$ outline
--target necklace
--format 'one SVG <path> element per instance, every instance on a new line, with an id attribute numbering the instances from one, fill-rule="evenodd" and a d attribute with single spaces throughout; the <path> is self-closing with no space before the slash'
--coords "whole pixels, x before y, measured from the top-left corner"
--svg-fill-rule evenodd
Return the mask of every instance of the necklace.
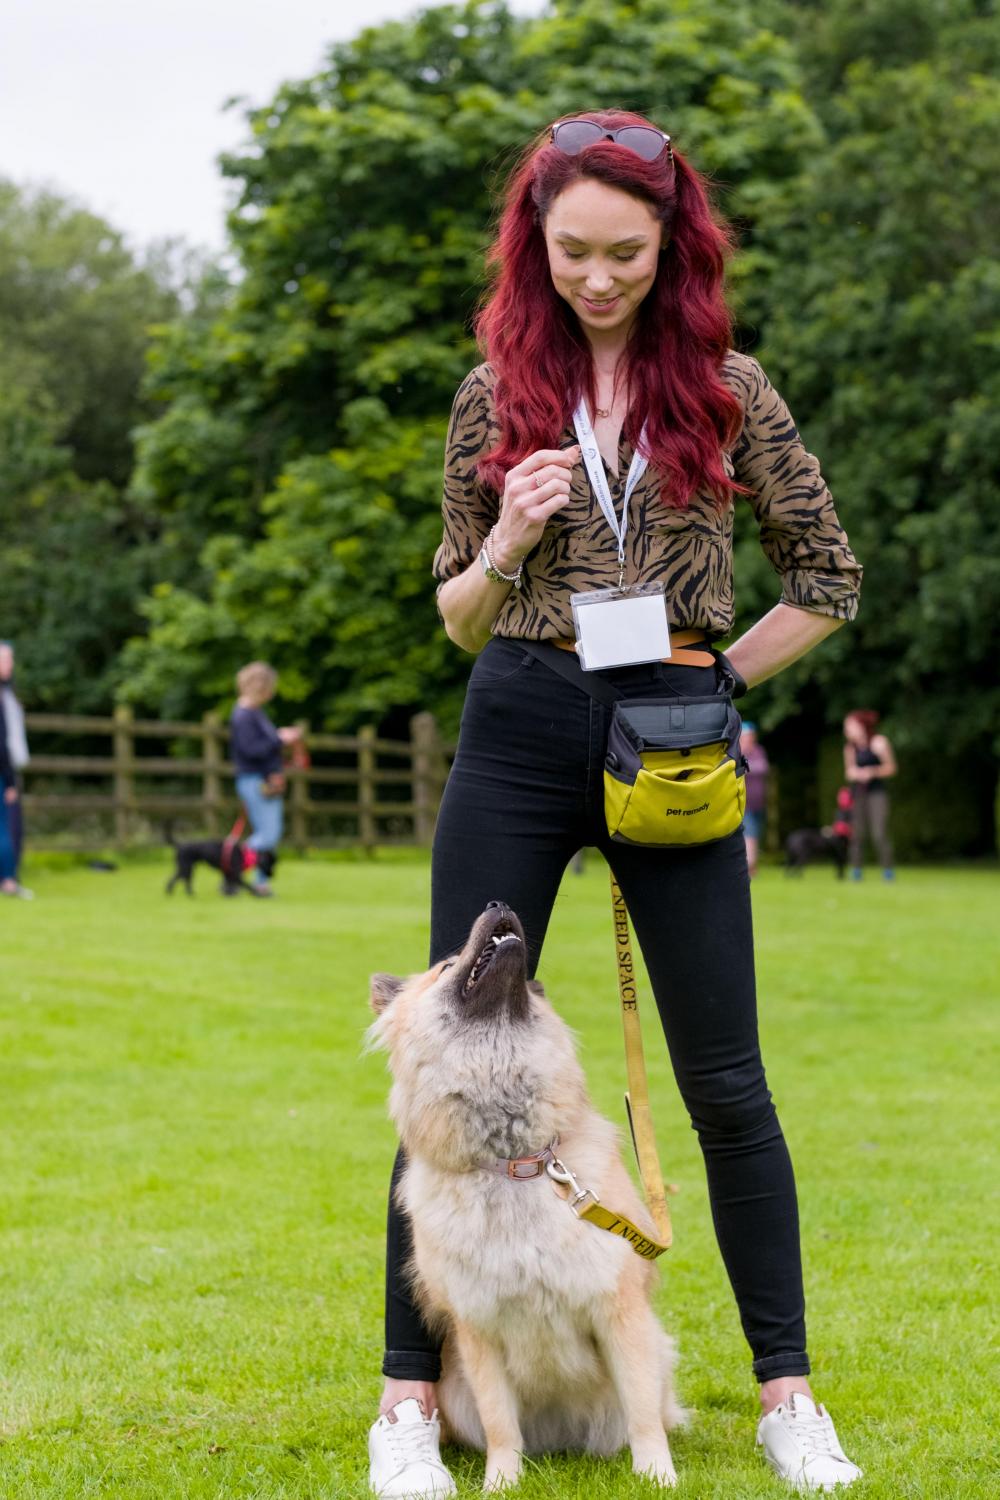
<path id="1" fill-rule="evenodd" d="M 607 419 L 611 414 L 611 408 L 603 409 L 595 407 L 595 415 L 599 418 Z"/>

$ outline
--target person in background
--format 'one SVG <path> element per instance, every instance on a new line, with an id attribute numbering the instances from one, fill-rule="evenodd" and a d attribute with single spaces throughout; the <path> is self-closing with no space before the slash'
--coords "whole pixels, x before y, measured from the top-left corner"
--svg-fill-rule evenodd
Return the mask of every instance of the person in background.
<path id="1" fill-rule="evenodd" d="M 873 709 L 854 710 L 845 718 L 843 726 L 845 775 L 852 793 L 852 822 L 850 851 L 852 880 L 862 879 L 866 833 L 870 833 L 882 870 L 883 880 L 894 880 L 893 854 L 889 831 L 890 800 L 886 783 L 898 770 L 892 746 L 885 734 L 876 732 L 880 715 Z"/>
<path id="2" fill-rule="evenodd" d="M 275 694 L 278 679 L 275 670 L 264 662 L 257 661 L 244 666 L 236 675 L 238 698 L 230 719 L 230 751 L 236 774 L 236 789 L 253 829 L 246 845 L 253 850 L 276 850 L 283 832 L 283 796 L 286 782 L 283 767 L 283 746 L 300 740 L 301 732 L 297 727 L 276 728 L 262 708 Z M 252 874 L 257 895 L 272 895 L 266 875 L 257 867 Z"/>
<path id="3" fill-rule="evenodd" d="M 757 873 L 758 856 L 766 825 L 767 787 L 770 767 L 768 757 L 757 737 L 757 726 L 752 722 L 744 720 L 740 741 L 742 753 L 747 763 L 746 784 L 746 807 L 743 825 L 749 873 L 751 878 Z"/>
<path id="4" fill-rule="evenodd" d="M 0 893 L 31 900 L 34 893 L 19 883 L 19 872 L 23 841 L 23 822 L 19 772 L 27 765 L 29 757 L 23 709 L 15 693 L 13 684 L 15 660 L 13 646 L 9 641 L 0 641 L 0 775 L 2 779 L 3 799 L 0 816 Z"/>

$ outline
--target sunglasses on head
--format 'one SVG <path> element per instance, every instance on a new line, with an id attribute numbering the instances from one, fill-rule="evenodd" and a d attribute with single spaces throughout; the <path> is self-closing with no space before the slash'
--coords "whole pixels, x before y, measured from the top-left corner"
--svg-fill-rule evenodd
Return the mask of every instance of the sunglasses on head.
<path id="1" fill-rule="evenodd" d="M 551 142 L 566 155 L 575 155 L 601 140 L 610 140 L 632 151 L 645 161 L 655 161 L 666 148 L 671 163 L 673 154 L 670 136 L 652 127 L 644 126 L 625 126 L 611 131 L 596 122 L 585 119 L 573 119 L 557 123 L 551 130 Z"/>

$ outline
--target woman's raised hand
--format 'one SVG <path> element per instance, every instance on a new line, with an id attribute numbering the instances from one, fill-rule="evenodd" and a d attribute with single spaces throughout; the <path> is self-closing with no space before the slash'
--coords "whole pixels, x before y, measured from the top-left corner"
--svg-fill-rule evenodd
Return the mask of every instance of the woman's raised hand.
<path id="1" fill-rule="evenodd" d="M 579 445 L 574 445 L 566 449 L 539 450 L 529 455 L 509 471 L 506 477 L 500 517 L 494 530 L 490 548 L 495 566 L 502 572 L 513 573 L 519 564 L 538 543 L 550 517 L 567 505 L 570 495 L 572 470 L 580 456 Z"/>

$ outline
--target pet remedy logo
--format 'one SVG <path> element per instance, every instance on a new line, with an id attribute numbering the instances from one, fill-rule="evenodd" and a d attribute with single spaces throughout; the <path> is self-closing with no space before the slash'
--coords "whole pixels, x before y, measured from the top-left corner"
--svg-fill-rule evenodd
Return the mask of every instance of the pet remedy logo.
<path id="1" fill-rule="evenodd" d="M 665 809 L 665 817 L 678 816 L 689 817 L 709 810 L 710 804 L 707 802 L 698 807 L 688 809 L 672 808 Z"/>

